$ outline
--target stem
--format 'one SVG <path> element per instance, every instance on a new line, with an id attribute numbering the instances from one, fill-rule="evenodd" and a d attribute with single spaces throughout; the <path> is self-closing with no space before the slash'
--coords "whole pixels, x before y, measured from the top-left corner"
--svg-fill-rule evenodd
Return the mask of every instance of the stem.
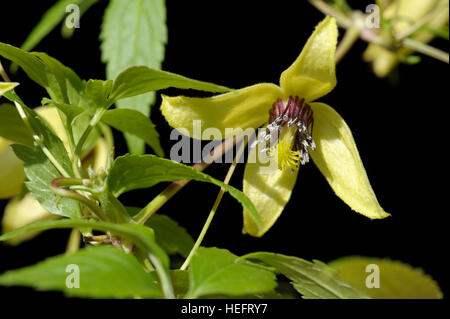
<path id="1" fill-rule="evenodd" d="M 336 10 L 321 0 L 309 0 L 310 3 L 320 11 L 326 15 L 330 16 L 335 17 L 339 25 L 340 25 L 345 28 L 349 28 L 351 25 L 351 19 L 344 14 Z"/>
<path id="2" fill-rule="evenodd" d="M 10 79 L 7 74 L 3 67 L 2 63 L 1 62 L 0 60 L 0 74 L 2 78 L 3 78 L 5 82 L 11 82 Z"/>
<path id="3" fill-rule="evenodd" d="M 82 184 L 82 181 L 78 179 L 68 178 L 55 178 L 50 184 L 50 189 L 56 194 L 62 197 L 70 198 L 76 200 L 80 202 L 90 209 L 100 220 L 108 220 L 108 219 L 105 213 L 94 201 L 87 198 L 74 191 L 63 188 L 69 186 L 74 185 L 78 185 Z"/>
<path id="4" fill-rule="evenodd" d="M 175 299 L 175 297 L 171 280 L 170 276 L 159 259 L 155 256 L 151 254 L 150 253 L 148 257 L 155 269 L 158 274 L 161 283 L 161 287 L 164 295 L 166 299 Z"/>
<path id="5" fill-rule="evenodd" d="M 74 228 L 75 229 L 72 229 L 69 239 L 66 249 L 66 255 L 70 255 L 78 251 L 80 246 L 80 242 L 81 236 L 80 232 L 78 229 Z"/>
<path id="6" fill-rule="evenodd" d="M 80 138 L 76 146 L 74 154 L 74 162 L 80 172 L 82 172 L 81 167 L 81 161 L 80 157 L 82 152 L 82 149 L 93 128 L 96 126 L 106 111 L 106 109 L 101 109 L 97 111 L 91 119 L 87 127 Z"/>
<path id="7" fill-rule="evenodd" d="M 158 195 L 137 214 L 133 218 L 134 221 L 139 224 L 145 224 L 150 217 L 157 211 L 171 198 L 180 190 L 191 181 L 189 180 L 180 180 L 172 183 L 164 190 Z M 205 169 L 213 162 L 224 154 L 228 152 L 235 144 L 243 139 L 246 135 L 244 135 L 234 138 L 230 138 L 225 140 L 219 145 L 214 148 L 209 155 L 201 160 L 203 161 L 192 166 L 198 171 L 202 171 Z"/>
<path id="8" fill-rule="evenodd" d="M 336 50 L 336 53 L 335 58 L 336 64 L 340 62 L 341 60 L 354 44 L 360 37 L 361 33 L 361 29 L 358 25 L 354 24 L 349 28 L 346 31 Z"/>
<path id="9" fill-rule="evenodd" d="M 203 227 L 200 234 L 197 239 L 195 243 L 188 256 L 179 270 L 186 270 L 189 265 L 193 255 L 200 245 L 210 225 L 225 192 L 225 188 L 221 188 L 218 194 L 213 206 Z M 241 145 L 236 155 L 232 164 L 229 169 L 224 181 L 224 184 L 228 184 L 235 170 L 237 163 L 241 157 L 244 151 L 246 145 L 246 141 L 244 140 Z"/>
<path id="10" fill-rule="evenodd" d="M 403 46 L 407 48 L 411 49 L 415 51 L 429 56 L 444 62 L 448 64 L 449 62 L 449 55 L 448 53 L 441 50 L 433 47 L 421 42 L 408 38 L 407 38 L 402 41 Z"/>
<path id="11" fill-rule="evenodd" d="M 17 109 L 19 114 L 27 127 L 29 128 L 31 132 L 34 132 L 33 137 L 33 138 L 37 145 L 41 148 L 43 152 L 49 160 L 62 175 L 62 176 L 66 177 L 70 177 L 69 173 L 65 170 L 55 158 L 53 155 L 42 142 L 40 137 L 35 133 L 33 128 L 31 124 L 29 123 L 28 118 L 22 106 L 18 102 L 14 101 L 14 103 Z"/>

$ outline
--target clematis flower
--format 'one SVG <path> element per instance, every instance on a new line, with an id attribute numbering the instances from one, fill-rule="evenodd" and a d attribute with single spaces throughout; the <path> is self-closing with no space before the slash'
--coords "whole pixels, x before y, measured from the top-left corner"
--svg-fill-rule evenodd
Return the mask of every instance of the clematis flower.
<path id="1" fill-rule="evenodd" d="M 449 23 L 449 17 L 448 0 L 415 0 L 401 1 L 395 0 L 390 3 L 384 11 L 383 17 L 390 22 L 394 34 L 400 34 L 435 10 L 441 8 L 425 26 L 430 29 L 440 29 Z M 376 44 L 370 44 L 367 48 L 363 55 L 364 61 L 372 63 L 373 71 L 379 78 L 386 77 L 399 62 L 403 58 L 412 53 L 411 49 L 403 48 L 395 52 L 390 51 Z M 424 29 L 412 36 L 412 39 L 425 43 L 429 42 L 435 37 L 433 33 Z"/>
<path id="2" fill-rule="evenodd" d="M 280 86 L 266 83 L 257 84 L 228 93 L 206 98 L 172 97 L 163 96 L 161 111 L 171 126 L 179 129 L 183 128 L 192 138 L 201 139 L 193 124 L 193 120 L 200 120 L 203 128 L 213 127 L 221 130 L 223 138 L 229 138 L 230 131 L 225 128 L 242 129 L 265 127 L 268 132 L 276 131 L 280 134 L 277 143 L 269 148 L 268 153 L 278 160 L 278 168 L 269 174 L 264 174 L 262 170 L 264 165 L 261 161 L 250 162 L 246 164 L 242 191 L 250 198 L 260 215 L 262 227 L 258 227 L 244 209 L 244 231 L 254 236 L 261 236 L 272 226 L 283 210 L 290 197 L 297 178 L 299 167 L 307 163 L 310 156 L 337 195 L 355 211 L 373 219 L 389 216 L 380 206 L 370 184 L 349 127 L 334 109 L 324 103 L 312 102 L 331 91 L 336 86 L 335 67 L 335 54 L 338 32 L 335 18 L 328 17 L 319 24 L 295 62 L 281 74 Z M 256 152 L 256 148 L 252 148 L 249 157 Z M 259 135 L 259 142 L 266 140 Z"/>

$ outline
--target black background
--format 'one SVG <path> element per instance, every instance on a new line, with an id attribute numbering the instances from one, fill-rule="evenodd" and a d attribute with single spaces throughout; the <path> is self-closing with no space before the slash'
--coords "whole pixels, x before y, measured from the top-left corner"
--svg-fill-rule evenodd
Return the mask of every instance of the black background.
<path id="1" fill-rule="evenodd" d="M 368 175 L 380 203 L 392 216 L 386 219 L 373 221 L 355 213 L 335 195 L 313 162 L 301 168 L 297 184 L 283 213 L 271 230 L 261 239 L 241 234 L 242 224 L 241 206 L 229 195 L 225 196 L 202 245 L 226 248 L 238 255 L 254 251 L 270 251 L 328 262 L 341 256 L 358 255 L 393 258 L 422 268 L 439 282 L 445 294 L 449 292 L 446 282 L 448 265 L 444 259 L 448 253 L 445 217 L 448 213 L 447 181 L 447 122 L 445 112 L 447 108 L 448 66 L 425 56 L 416 66 L 401 65 L 396 75 L 397 79 L 377 79 L 361 56 L 367 44 L 359 42 L 337 67 L 337 88 L 319 100 L 333 106 L 342 116 L 351 128 Z M 278 83 L 280 74 L 295 60 L 316 25 L 324 16 L 305 1 L 279 1 L 273 2 L 245 1 L 167 1 L 168 41 L 163 69 L 197 79 L 237 88 L 260 82 Z M 81 18 L 81 26 L 70 40 L 63 40 L 57 28 L 34 49 L 46 52 L 74 70 L 83 78 L 105 78 L 105 65 L 101 63 L 98 38 L 103 13 L 108 1 L 100 1 Z M 170 216 L 186 227 L 194 238 L 198 235 L 219 190 L 208 184 L 192 182 L 159 211 Z M 0 246 L 0 272 L 29 265 L 64 251 L 69 231 L 49 231 L 18 247 Z M 9 1 L 0 5 L 0 41 L 19 46 L 53 1 Z M 21 83 L 17 91 L 29 106 L 38 106 L 45 92 L 20 71 L 11 79 Z M 150 189 L 131 193 L 121 198 L 126 205 L 144 206 L 167 185 L 162 184 Z M 161 135 L 162 143 L 167 155 L 173 142 L 169 140 L 170 129 L 158 109 L 161 100 L 158 96 L 151 117 Z M 32 290 L 24 288 L 0 289 L 9 297 L 37 296 Z M 224 179 L 228 168 L 226 164 L 216 164 L 207 169 L 207 173 L 219 179 Z M 244 165 L 240 164 L 231 181 L 232 186 L 241 187 Z M 116 132 L 117 154 L 125 154 L 126 147 L 122 136 Z M 349 1 L 362 11 L 371 2 Z M 433 44 L 448 50 L 448 43 L 437 39 Z M 178 90 L 164 90 L 164 94 L 180 94 Z M 38 296 L 61 296 L 56 293 L 42 293 Z M 193 96 L 197 92 L 182 92 Z"/>

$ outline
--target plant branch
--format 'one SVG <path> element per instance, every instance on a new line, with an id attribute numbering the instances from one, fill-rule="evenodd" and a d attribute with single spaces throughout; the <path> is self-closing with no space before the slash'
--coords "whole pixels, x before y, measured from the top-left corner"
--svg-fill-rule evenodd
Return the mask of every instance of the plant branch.
<path id="1" fill-rule="evenodd" d="M 55 178 L 50 184 L 50 189 L 57 195 L 64 197 L 73 199 L 78 201 L 83 204 L 87 207 L 101 220 L 108 221 L 107 215 L 103 211 L 97 204 L 96 202 L 83 196 L 75 191 L 64 188 L 69 186 L 76 185 L 82 185 L 82 181 L 80 179 L 68 178 Z"/>
<path id="2" fill-rule="evenodd" d="M 137 214 L 133 218 L 134 221 L 139 224 L 145 224 L 150 217 L 155 213 L 171 198 L 180 190 L 190 182 L 190 180 L 180 180 L 172 183 L 164 190 L 158 195 Z M 234 147 L 235 144 L 243 139 L 246 135 L 244 135 L 234 138 L 230 138 L 225 140 L 219 145 L 214 148 L 208 156 L 204 157 L 201 162 L 194 165 L 193 166 L 196 170 L 201 171 L 205 169 L 213 162 Z"/>
<path id="3" fill-rule="evenodd" d="M 206 233 L 209 227 L 221 201 L 225 192 L 225 188 L 221 188 L 218 194 L 213 206 L 203 227 L 200 234 L 195 243 L 188 256 L 179 270 L 186 270 L 190 263 L 191 259 L 195 252 L 201 244 Z M 224 181 L 224 184 L 228 184 L 235 170 L 237 164 L 242 155 L 247 144 L 247 140 L 243 140 L 241 145 L 236 155 L 232 164 L 229 169 Z"/>
<path id="4" fill-rule="evenodd" d="M 448 64 L 449 64 L 449 53 L 445 52 L 441 50 L 426 44 L 409 38 L 407 38 L 402 41 L 403 46 L 407 48 L 411 49 L 415 51 L 429 56 L 439 60 Z"/>

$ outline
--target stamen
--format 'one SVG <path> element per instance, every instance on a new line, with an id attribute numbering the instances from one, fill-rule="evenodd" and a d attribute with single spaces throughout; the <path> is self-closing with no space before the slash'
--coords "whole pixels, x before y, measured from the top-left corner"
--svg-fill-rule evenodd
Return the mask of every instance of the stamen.
<path id="1" fill-rule="evenodd" d="M 261 133 L 255 145 L 259 143 L 266 145 L 263 151 L 267 152 L 268 156 L 276 156 L 278 161 L 278 165 L 281 170 L 285 170 L 289 168 L 292 170 L 298 169 L 299 165 L 303 165 L 309 162 L 309 149 L 315 150 L 316 146 L 312 138 L 313 118 L 313 112 L 311 106 L 302 98 L 290 96 L 287 101 L 279 99 L 272 105 L 272 109 L 269 112 L 269 124 L 266 128 L 265 132 Z M 278 143 L 270 144 L 270 140 L 275 132 L 278 133 Z"/>

